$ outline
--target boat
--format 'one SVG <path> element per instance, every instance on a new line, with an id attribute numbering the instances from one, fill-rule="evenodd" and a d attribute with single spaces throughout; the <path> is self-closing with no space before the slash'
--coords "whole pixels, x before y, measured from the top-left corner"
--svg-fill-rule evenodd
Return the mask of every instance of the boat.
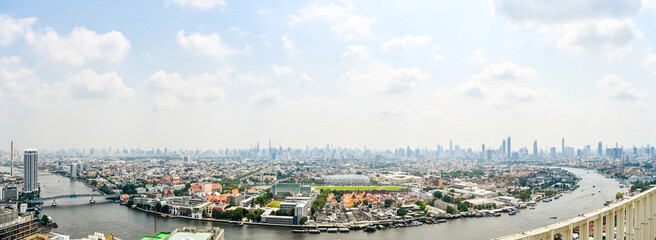
<path id="1" fill-rule="evenodd" d="M 557 219 L 557 217 L 555 216 L 551 216 L 550 219 Z"/>
<path id="2" fill-rule="evenodd" d="M 499 217 L 502 215 L 499 213 L 494 213 L 494 217 Z"/>
<path id="3" fill-rule="evenodd" d="M 326 232 L 328 228 L 319 228 L 317 229 L 321 232 Z"/>
<path id="4" fill-rule="evenodd" d="M 436 223 L 444 223 L 448 221 L 445 219 L 440 219 L 436 221 L 438 222 Z"/>
<path id="5" fill-rule="evenodd" d="M 518 212 L 516 210 L 512 210 L 514 211 L 509 212 L 509 215 L 516 215 Z"/>
<path id="6" fill-rule="evenodd" d="M 339 228 L 338 231 L 341 232 L 350 232 L 350 229 L 348 228 L 346 228 L 342 227 L 344 228 Z"/>
<path id="7" fill-rule="evenodd" d="M 89 201 L 89 203 L 94 204 L 92 203 L 96 203 L 95 199 L 92 197 Z"/>
<path id="8" fill-rule="evenodd" d="M 376 225 L 376 228 L 380 230 L 385 229 L 385 226 L 381 225 Z"/>
<path id="9" fill-rule="evenodd" d="M 417 221 L 413 221 L 411 224 L 411 226 L 421 226 L 422 224 L 422 223 Z"/>
<path id="10" fill-rule="evenodd" d="M 309 233 L 312 234 L 319 234 L 322 232 L 318 229 L 310 229 L 306 231 Z"/>
<path id="11" fill-rule="evenodd" d="M 328 228 L 327 231 L 329 233 L 334 233 L 338 232 L 338 229 L 336 228 Z"/>
<path id="12" fill-rule="evenodd" d="M 56 201 L 54 199 L 53 202 L 51 204 L 52 207 L 56 207 L 57 205 Z"/>
<path id="13" fill-rule="evenodd" d="M 606 201 L 604 204 L 604 206 L 608 206 L 613 202 L 611 201 Z"/>
<path id="14" fill-rule="evenodd" d="M 535 210 L 535 207 L 530 207 L 532 208 L 528 208 L 531 210 Z"/>
<path id="15" fill-rule="evenodd" d="M 376 232 L 377 230 L 375 227 L 371 226 L 369 227 L 368 227 L 363 231 L 368 232 Z"/>
<path id="16" fill-rule="evenodd" d="M 307 233 L 308 231 L 304 229 L 296 229 L 291 231 L 294 233 Z"/>

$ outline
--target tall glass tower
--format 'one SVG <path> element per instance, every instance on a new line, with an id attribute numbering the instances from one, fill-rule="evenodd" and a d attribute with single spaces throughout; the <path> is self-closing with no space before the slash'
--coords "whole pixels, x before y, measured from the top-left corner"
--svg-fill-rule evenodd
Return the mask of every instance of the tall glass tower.
<path id="1" fill-rule="evenodd" d="M 24 183 L 23 192 L 32 192 L 38 190 L 38 154 L 36 149 L 28 149 L 30 148 L 24 150 Z"/>

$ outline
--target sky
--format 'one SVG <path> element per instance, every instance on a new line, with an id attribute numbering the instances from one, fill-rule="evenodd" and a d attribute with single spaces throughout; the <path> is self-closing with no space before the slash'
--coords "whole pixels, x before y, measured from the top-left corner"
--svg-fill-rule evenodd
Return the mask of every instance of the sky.
<path id="1" fill-rule="evenodd" d="M 0 9 L 0 138 L 8 144 L 11 138 L 18 146 L 44 148 L 143 147 L 198 148 L 202 149 L 245 148 L 271 141 L 275 147 L 335 146 L 386 149 L 401 147 L 428 148 L 447 146 L 450 140 L 463 147 L 500 146 L 503 138 L 512 137 L 514 147 L 531 146 L 536 139 L 540 148 L 558 146 L 564 136 L 567 145 L 577 148 L 603 141 L 605 145 L 639 146 L 656 143 L 656 3 L 652 0 L 596 0 L 374 1 L 269 1 L 195 0 L 131 1 L 1 1 Z"/>

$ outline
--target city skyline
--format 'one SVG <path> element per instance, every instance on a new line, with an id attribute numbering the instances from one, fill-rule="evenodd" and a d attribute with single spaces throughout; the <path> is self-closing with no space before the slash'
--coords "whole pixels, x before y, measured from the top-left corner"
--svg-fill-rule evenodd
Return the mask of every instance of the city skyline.
<path id="1" fill-rule="evenodd" d="M 653 1 L 625 0 L 602 5 L 597 1 L 566 4 L 556 10 L 545 3 L 502 0 L 446 3 L 406 4 L 390 1 L 332 1 L 261 3 L 216 0 L 204 1 L 171 1 L 58 4 L 7 2 L 0 7 L 0 53 L 0 122 L 0 138 L 42 148 L 117 146 L 166 146 L 178 148 L 246 147 L 272 139 L 286 147 L 322 146 L 328 143 L 351 147 L 391 148 L 408 145 L 428 148 L 452 140 L 476 149 L 482 142 L 494 147 L 500 136 L 514 136 L 513 146 L 531 146 L 533 139 L 540 139 L 539 146 L 557 146 L 563 135 L 571 146 L 583 146 L 598 141 L 645 145 L 656 141 L 656 114 L 654 92 L 656 85 L 656 53 L 653 49 L 655 20 Z"/>

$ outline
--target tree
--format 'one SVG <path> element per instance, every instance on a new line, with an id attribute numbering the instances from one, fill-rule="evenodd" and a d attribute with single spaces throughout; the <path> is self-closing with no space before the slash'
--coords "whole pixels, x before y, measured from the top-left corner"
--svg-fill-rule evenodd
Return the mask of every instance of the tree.
<path id="1" fill-rule="evenodd" d="M 435 191 L 433 194 L 434 197 L 437 198 L 441 199 L 443 195 L 441 191 Z"/>
<path id="2" fill-rule="evenodd" d="M 446 211 L 448 214 L 452 214 L 455 213 L 455 209 L 451 206 L 447 206 Z"/>
<path id="3" fill-rule="evenodd" d="M 617 192 L 616 195 L 616 199 L 619 199 L 617 200 L 622 199 L 623 199 L 623 193 L 619 192 Z"/>
<path id="4" fill-rule="evenodd" d="M 155 210 L 154 208 L 155 211 L 159 211 L 162 207 L 161 203 L 157 202 L 155 206 Z"/>
<path id="5" fill-rule="evenodd" d="M 169 208 L 171 208 L 167 205 L 165 205 L 161 207 L 159 211 L 159 212 L 163 213 L 167 213 L 169 212 Z"/>
<path id="6" fill-rule="evenodd" d="M 304 225 L 307 221 L 308 219 L 305 215 L 300 221 L 300 225 Z"/>
<path id="7" fill-rule="evenodd" d="M 452 201 L 452 197 L 448 195 L 444 195 L 441 199 L 443 201 L 449 203 Z"/>
<path id="8" fill-rule="evenodd" d="M 396 202 L 392 199 L 386 199 L 384 205 L 385 208 L 388 208 L 392 206 L 390 205 Z"/>
<path id="9" fill-rule="evenodd" d="M 424 203 L 420 201 L 416 201 L 415 204 L 419 206 L 420 206 L 421 210 L 425 212 L 425 213 L 427 212 L 426 208 L 427 209 L 426 205 Z"/>
<path id="10" fill-rule="evenodd" d="M 396 211 L 397 216 L 403 216 L 407 215 L 408 211 L 404 208 L 401 208 L 397 209 L 397 213 Z"/>
<path id="11" fill-rule="evenodd" d="M 462 212 L 467 211 L 468 211 L 468 206 L 466 204 L 462 203 L 458 203 L 457 206 L 458 210 Z"/>
<path id="12" fill-rule="evenodd" d="M 44 215 L 43 215 L 41 219 L 44 223 L 48 223 L 49 221 L 48 216 Z"/>

